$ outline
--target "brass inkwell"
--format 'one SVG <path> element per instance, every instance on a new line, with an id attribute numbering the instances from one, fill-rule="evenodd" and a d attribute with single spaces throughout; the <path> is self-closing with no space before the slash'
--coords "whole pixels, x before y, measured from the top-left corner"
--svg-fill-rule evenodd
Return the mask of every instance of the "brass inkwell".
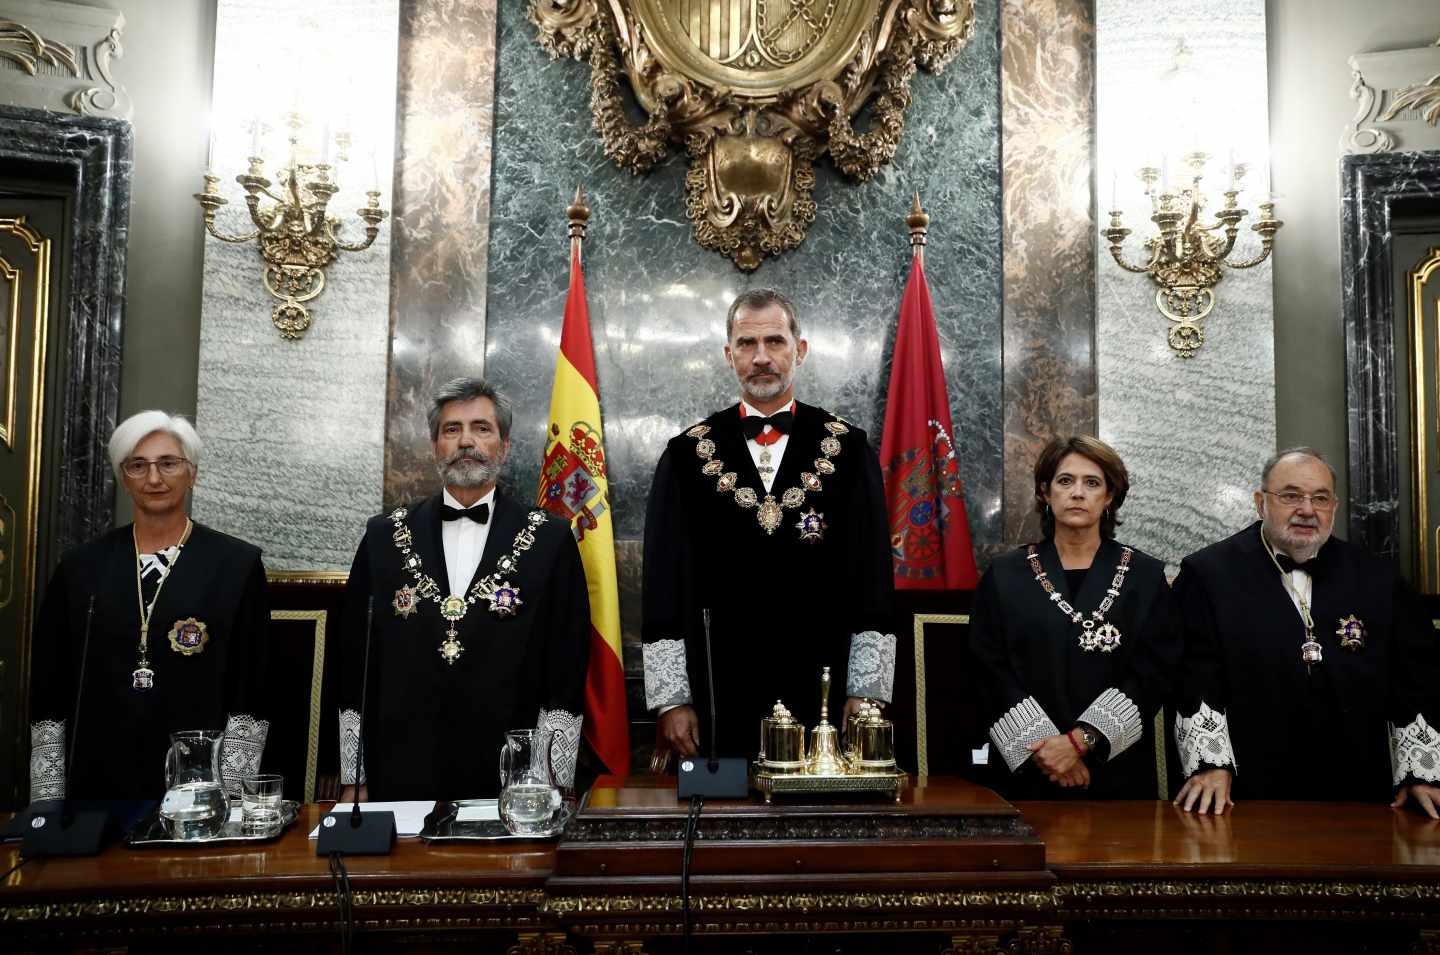
<path id="1" fill-rule="evenodd" d="M 882 717 L 878 706 L 866 703 L 847 720 L 845 745 L 842 751 L 836 728 L 828 722 L 828 702 L 831 679 L 829 667 L 822 670 L 820 720 L 812 731 L 807 755 L 805 727 L 795 720 L 783 703 L 777 700 L 771 715 L 761 719 L 760 750 L 752 771 L 752 784 L 770 802 L 775 795 L 803 794 L 882 793 L 898 801 L 906 774 L 898 770 L 894 756 L 894 725 Z"/>

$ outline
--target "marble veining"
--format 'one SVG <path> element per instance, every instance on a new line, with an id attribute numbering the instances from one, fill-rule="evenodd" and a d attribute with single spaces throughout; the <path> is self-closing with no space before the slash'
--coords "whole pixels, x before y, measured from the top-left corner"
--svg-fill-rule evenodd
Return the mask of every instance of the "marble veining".
<path id="1" fill-rule="evenodd" d="M 262 262 L 255 244 L 229 245 L 207 235 L 202 307 L 197 426 L 206 444 L 192 504 L 196 519 L 261 546 L 270 570 L 347 570 L 367 518 L 380 511 L 389 320 L 390 228 L 387 222 L 370 250 L 344 254 L 327 267 L 325 292 L 309 303 L 314 322 L 300 341 L 284 341 L 270 322 L 273 301 L 261 282 Z M 344 51 L 346 68 L 362 67 L 345 87 L 364 108 L 369 141 L 357 131 L 356 155 L 376 149 L 379 182 L 390 183 L 399 0 L 326 0 L 308 5 L 298 20 L 282 0 L 222 0 L 217 11 L 215 80 L 217 115 L 237 115 L 222 109 L 259 69 L 283 72 L 291 62 L 285 49 L 264 42 L 278 19 L 294 25 L 293 42 L 323 35 L 325 51 Z M 232 176 L 242 168 L 250 144 L 242 135 L 218 138 L 214 158 L 231 204 L 222 210 L 221 227 L 231 234 L 247 225 L 240 192 Z M 353 216 L 376 175 L 354 158 L 336 173 L 340 190 L 329 204 L 352 242 L 364 228 Z M 271 170 L 284 158 L 276 135 L 266 156 Z M 382 205 L 389 207 L 389 188 L 383 188 Z"/>
<path id="2" fill-rule="evenodd" d="M 824 160 L 817 164 L 817 217 L 801 247 L 745 276 L 726 260 L 697 246 L 677 202 L 686 170 L 685 156 L 675 154 L 645 178 L 636 179 L 608 162 L 591 127 L 587 71 L 572 62 L 551 62 L 536 43 L 522 4 L 501 3 L 498 12 L 494 161 L 486 318 L 486 374 L 516 397 L 517 420 L 505 483 L 523 498 L 534 497 L 568 277 L 565 208 L 579 183 L 593 212 L 584 257 L 615 514 L 623 633 L 635 717 L 645 714 L 637 683 L 640 562 L 645 506 L 654 466 L 669 436 L 734 400 L 738 389 L 722 357 L 724 312 L 735 295 L 748 286 L 775 285 L 794 297 L 812 351 L 798 378 L 798 395 L 857 422 L 878 446 L 889 360 L 910 254 L 904 219 L 916 190 L 931 218 L 927 265 L 960 452 L 970 521 L 982 563 L 1001 546 L 1001 241 L 999 175 L 998 8 L 980 4 L 974 38 L 940 76 L 917 75 L 904 136 L 896 160 L 867 185 L 845 182 Z M 652 726 L 638 722 L 632 733 L 638 752 L 645 751 Z"/>
<path id="3" fill-rule="evenodd" d="M 489 236 L 496 0 L 419 0 L 402 6 L 400 21 L 399 102 L 391 279 L 391 343 L 385 442 L 385 501 L 389 506 L 433 492 L 437 482 L 424 418 L 435 387 L 456 376 L 480 374 L 484 368 L 485 317 Z"/>
<path id="4" fill-rule="evenodd" d="M 1216 288 L 1217 306 L 1204 322 L 1205 344 L 1193 358 L 1183 359 L 1165 343 L 1169 323 L 1154 306 L 1155 286 L 1148 277 L 1121 272 L 1103 241 L 1097 243 L 1098 275 L 1097 341 L 1098 413 L 1101 437 L 1116 447 L 1129 468 L 1132 489 L 1123 510 L 1119 538 L 1165 561 L 1173 571 L 1184 556 L 1241 528 L 1253 519 L 1252 495 L 1264 460 L 1275 450 L 1273 303 L 1270 262 L 1250 270 L 1227 270 Z M 1174 57 L 1177 37 L 1183 36 L 1200 83 L 1251 92 L 1226 114 L 1224 130 L 1197 117 L 1193 135 L 1224 135 L 1244 153 L 1267 140 L 1265 18 L 1262 0 L 1099 0 L 1096 6 L 1097 80 L 1097 152 L 1105 199 L 1115 183 L 1131 236 L 1130 262 L 1139 255 L 1139 239 L 1154 230 L 1132 171 L 1167 150 L 1174 177 L 1180 174 L 1179 154 L 1192 148 L 1193 139 L 1168 146 L 1153 137 L 1171 135 L 1146 112 L 1142 92 L 1162 89 L 1183 103 L 1183 88 L 1164 76 Z M 1236 256 L 1250 255 L 1258 243 L 1247 228 Z M 1214 168 L 1207 183 L 1212 196 L 1216 189 Z"/>
<path id="5" fill-rule="evenodd" d="M 1346 392 L 1348 425 L 1349 507 L 1349 538 L 1374 552 L 1398 557 L 1400 547 L 1399 524 L 1403 509 L 1400 502 L 1396 416 L 1406 410 L 1396 407 L 1396 347 L 1392 322 L 1393 308 L 1391 215 L 1397 202 L 1433 201 L 1440 196 L 1440 154 L 1432 152 L 1348 155 L 1342 159 L 1341 248 L 1342 297 L 1346 343 Z"/>
<path id="6" fill-rule="evenodd" d="M 1094 328 L 1096 226 L 1091 197 L 1094 138 L 1094 5 L 1085 0 L 1008 0 L 1002 4 L 1001 74 L 1004 206 L 1004 542 L 1011 547 L 1040 537 L 1039 515 L 1034 511 L 1033 466 L 1045 444 L 1057 434 L 1095 433 Z"/>
<path id="7" fill-rule="evenodd" d="M 55 502 L 41 502 L 50 528 L 40 576 L 47 579 L 55 561 L 65 551 L 107 531 L 112 524 L 115 482 L 105 449 L 118 416 L 133 139 L 131 124 L 122 120 L 73 116 L 0 105 L 0 166 L 14 168 L 23 162 L 31 177 L 64 186 L 74 205 L 69 254 L 68 314 L 50 346 L 60 351 L 66 372 L 61 393 L 50 395 L 46 418 L 60 419 L 57 478 Z"/>

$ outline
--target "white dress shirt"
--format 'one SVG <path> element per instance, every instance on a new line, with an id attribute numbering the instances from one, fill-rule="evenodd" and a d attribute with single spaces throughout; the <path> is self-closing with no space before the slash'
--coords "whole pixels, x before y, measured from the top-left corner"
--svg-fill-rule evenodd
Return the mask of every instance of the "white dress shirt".
<path id="1" fill-rule="evenodd" d="M 1299 567 L 1289 573 L 1290 587 L 1286 588 L 1287 593 L 1297 610 L 1301 612 L 1303 617 L 1304 612 L 1301 607 L 1301 599 L 1303 598 L 1305 606 L 1313 608 L 1313 579 L 1309 573 Z"/>
<path id="2" fill-rule="evenodd" d="M 779 469 L 782 458 L 789 439 L 789 433 L 782 433 L 776 441 L 767 447 L 761 446 L 754 438 L 746 441 L 749 451 L 761 478 L 765 491 L 769 493 Z M 768 450 L 771 458 L 770 465 L 774 470 L 768 475 L 760 470 L 761 453 Z M 744 409 L 746 417 L 768 417 L 764 413 L 759 411 L 747 402 L 742 400 L 741 404 Z M 778 409 L 776 413 L 787 410 L 794 412 L 796 406 L 793 400 L 784 408 Z M 767 425 L 763 433 L 769 433 L 772 429 Z"/>
<path id="3" fill-rule="evenodd" d="M 442 522 L 442 544 L 451 595 L 464 596 L 480 563 L 491 526 L 490 522 L 480 524 L 466 517 L 455 520 Z M 487 503 L 492 513 L 489 520 L 493 521 L 495 489 L 493 489 L 471 507 L 477 507 Z M 446 489 L 443 493 L 443 500 L 446 505 L 459 509 L 465 509 Z"/>

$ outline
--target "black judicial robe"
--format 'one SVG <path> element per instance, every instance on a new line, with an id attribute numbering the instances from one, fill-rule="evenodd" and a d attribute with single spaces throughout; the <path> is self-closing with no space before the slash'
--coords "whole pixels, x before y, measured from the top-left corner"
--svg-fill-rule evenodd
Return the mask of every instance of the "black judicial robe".
<path id="1" fill-rule="evenodd" d="M 1233 799 L 1389 800 L 1394 794 L 1386 726 L 1407 727 L 1421 714 L 1431 727 L 1440 715 L 1440 642 L 1413 593 L 1391 563 L 1333 536 L 1303 568 L 1312 575 L 1312 613 L 1316 641 L 1323 646 L 1323 661 L 1309 669 L 1300 658 L 1305 626 L 1262 542 L 1259 522 L 1184 559 L 1174 586 L 1185 625 L 1185 658 L 1176 715 L 1189 718 L 1202 704 L 1225 715 L 1235 768 Z M 1364 626 L 1364 648 L 1344 650 L 1336 632 L 1351 614 Z"/>
<path id="2" fill-rule="evenodd" d="M 224 731 L 229 716 L 243 714 L 264 720 L 268 714 L 265 675 L 269 606 L 260 549 L 197 522 L 161 590 L 151 617 L 148 658 L 155 675 L 152 689 L 134 690 L 131 676 L 138 663 L 140 616 L 136 590 L 136 560 L 131 525 L 118 528 L 65 554 L 48 586 L 33 630 L 30 722 L 64 722 L 67 735 L 75 733 L 74 761 L 67 797 L 86 799 L 160 799 L 165 791 L 164 764 L 171 731 L 200 729 Z M 176 622 L 192 617 L 204 623 L 209 638 L 200 652 L 185 656 L 171 647 L 167 636 Z M 72 726 L 89 598 L 94 595 L 95 604 L 78 729 Z"/>
<path id="3" fill-rule="evenodd" d="M 495 796 L 499 792 L 498 759 L 507 729 L 535 729 L 540 709 L 560 709 L 577 716 L 583 712 L 590 629 L 588 592 L 576 542 L 568 524 L 549 514 L 534 530 L 534 543 L 501 578 L 518 588 L 522 605 L 513 617 L 499 618 L 481 597 L 455 627 L 465 652 L 451 665 L 438 652 L 448 627 L 435 600 L 417 600 L 413 615 L 402 616 L 393 605 L 397 590 L 414 584 L 414 576 L 403 568 L 390 513 L 371 518 L 356 554 L 346 589 L 343 627 L 341 709 L 360 710 L 366 638 L 366 602 L 374 595 L 374 625 L 365 718 L 363 763 L 371 800 L 459 799 Z M 405 508 L 413 553 L 446 596 L 449 588 L 441 535 L 440 494 Z M 483 555 L 471 584 L 496 570 L 498 561 L 509 555 L 532 510 L 497 491 Z"/>
<path id="4" fill-rule="evenodd" d="M 1028 759 L 1013 772 L 1008 768 L 993 728 L 986 781 L 1007 797 L 1021 799 L 1155 798 L 1157 794 L 1153 718 L 1170 693 L 1181 654 L 1180 627 L 1162 562 L 1135 549 L 1120 594 L 1104 618 L 1121 630 L 1120 644 L 1112 652 L 1082 649 L 1078 639 L 1084 628 L 1064 617 L 1036 580 L 1023 547 L 998 557 L 980 581 L 971 615 L 970 636 L 977 685 L 982 688 L 981 722 L 988 728 L 1000 722 L 999 738 L 1012 746 L 1012 758 L 1026 742 L 1071 730 L 1083 719 L 1101 730 L 1102 744 L 1085 760 L 1091 774 L 1090 788 L 1063 788 L 1051 782 Z M 1075 609 L 1088 616 L 1105 600 L 1124 547 L 1112 539 L 1102 542 L 1077 594 L 1072 593 L 1052 538 L 1039 543 L 1037 553 L 1049 581 Z M 1053 727 L 1038 718 L 1012 724 L 1002 719 L 1015 708 L 1034 716 L 1031 699 Z M 1134 709 L 1113 695 L 1102 702 L 1103 712 L 1090 709 L 1112 689 L 1124 695 Z M 1110 758 L 1117 741 L 1138 731 L 1139 737 Z"/>
<path id="5" fill-rule="evenodd" d="M 709 749 L 709 707 L 701 610 L 710 608 L 719 755 L 754 757 L 758 750 L 759 722 L 780 698 L 807 727 L 818 722 L 822 666 L 831 666 L 830 722 L 839 726 L 846 697 L 850 634 L 865 631 L 892 632 L 893 579 L 882 481 L 877 456 L 862 430 L 817 407 L 797 402 L 793 426 L 770 492 L 780 501 L 786 489 L 800 487 L 802 471 L 818 475 L 822 489 L 807 492 L 800 508 L 784 508 L 782 524 L 770 535 L 757 522 L 757 507 L 739 507 L 734 492 L 717 491 L 717 476 L 704 475 L 693 428 L 671 439 L 658 463 L 648 503 L 645 535 L 642 639 L 648 644 L 658 640 L 683 640 L 689 685 L 701 726 L 701 752 Z M 737 488 L 751 488 L 760 502 L 767 496 L 742 433 L 738 403 L 702 421 L 724 471 L 737 474 Z M 823 457 L 821 442 L 831 435 L 827 422 L 842 426 L 833 474 L 821 474 L 814 461 Z M 821 514 L 827 527 L 819 541 L 802 540 L 795 524 L 812 509 Z"/>

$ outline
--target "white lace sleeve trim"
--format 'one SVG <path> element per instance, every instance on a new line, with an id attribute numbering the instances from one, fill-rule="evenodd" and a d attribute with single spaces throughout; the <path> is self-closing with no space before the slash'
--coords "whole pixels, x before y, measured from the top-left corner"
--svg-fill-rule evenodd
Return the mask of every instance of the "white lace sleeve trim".
<path id="1" fill-rule="evenodd" d="M 1393 784 L 1398 787 L 1406 779 L 1412 777 L 1428 783 L 1440 783 L 1440 733 L 1430 727 L 1422 714 L 1417 714 L 1416 719 L 1402 729 L 1389 724 Z"/>
<path id="2" fill-rule="evenodd" d="M 583 715 L 572 714 L 562 709 L 547 710 L 541 709 L 537 724 L 542 736 L 547 733 L 553 734 L 559 738 L 547 744 L 546 756 L 553 755 L 552 773 L 556 784 L 564 789 L 573 789 L 583 722 Z"/>
<path id="3" fill-rule="evenodd" d="M 662 639 L 643 645 L 643 654 L 646 700 L 647 709 L 656 710 L 663 706 L 671 706 L 691 703 L 693 699 L 687 673 L 685 645 L 682 639 Z"/>
<path id="4" fill-rule="evenodd" d="M 342 709 L 339 714 L 340 778 L 342 785 L 356 785 L 356 760 L 360 744 L 361 719 L 358 711 L 351 709 Z M 363 761 L 359 767 L 359 784 L 363 785 L 366 781 L 365 767 Z"/>
<path id="5" fill-rule="evenodd" d="M 993 724 L 989 731 L 990 738 L 1011 772 L 1015 772 L 1032 754 L 1027 747 L 1029 743 L 1056 735 L 1060 732 L 1033 697 L 1026 697 Z"/>
<path id="6" fill-rule="evenodd" d="M 65 795 L 65 722 L 41 721 L 31 725 L 30 788 L 30 802 L 35 802 L 47 800 L 63 799 Z"/>
<path id="7" fill-rule="evenodd" d="M 853 634 L 851 639 L 847 683 L 848 696 L 878 699 L 887 703 L 892 701 L 896 655 L 896 637 L 892 634 L 882 634 L 876 631 L 867 631 Z"/>
<path id="8" fill-rule="evenodd" d="M 1109 760 L 1113 759 L 1140 740 L 1143 735 L 1143 722 L 1139 708 L 1126 694 L 1115 688 L 1108 688 L 1080 715 L 1078 721 L 1092 726 L 1107 739 L 1109 746 Z"/>
<path id="9" fill-rule="evenodd" d="M 1225 713 L 1217 713 L 1202 701 L 1199 710 L 1191 717 L 1177 717 L 1175 728 L 1176 741 L 1184 776 L 1188 777 L 1198 771 L 1203 764 L 1215 768 L 1229 768 L 1233 774 L 1236 770 L 1236 761 L 1228 730 Z"/>
<path id="10" fill-rule="evenodd" d="M 258 773 L 270 725 L 268 721 L 257 719 L 246 714 L 234 714 L 228 718 L 222 746 L 222 772 L 224 787 L 232 797 L 240 796 L 240 781 L 245 777 Z"/>

